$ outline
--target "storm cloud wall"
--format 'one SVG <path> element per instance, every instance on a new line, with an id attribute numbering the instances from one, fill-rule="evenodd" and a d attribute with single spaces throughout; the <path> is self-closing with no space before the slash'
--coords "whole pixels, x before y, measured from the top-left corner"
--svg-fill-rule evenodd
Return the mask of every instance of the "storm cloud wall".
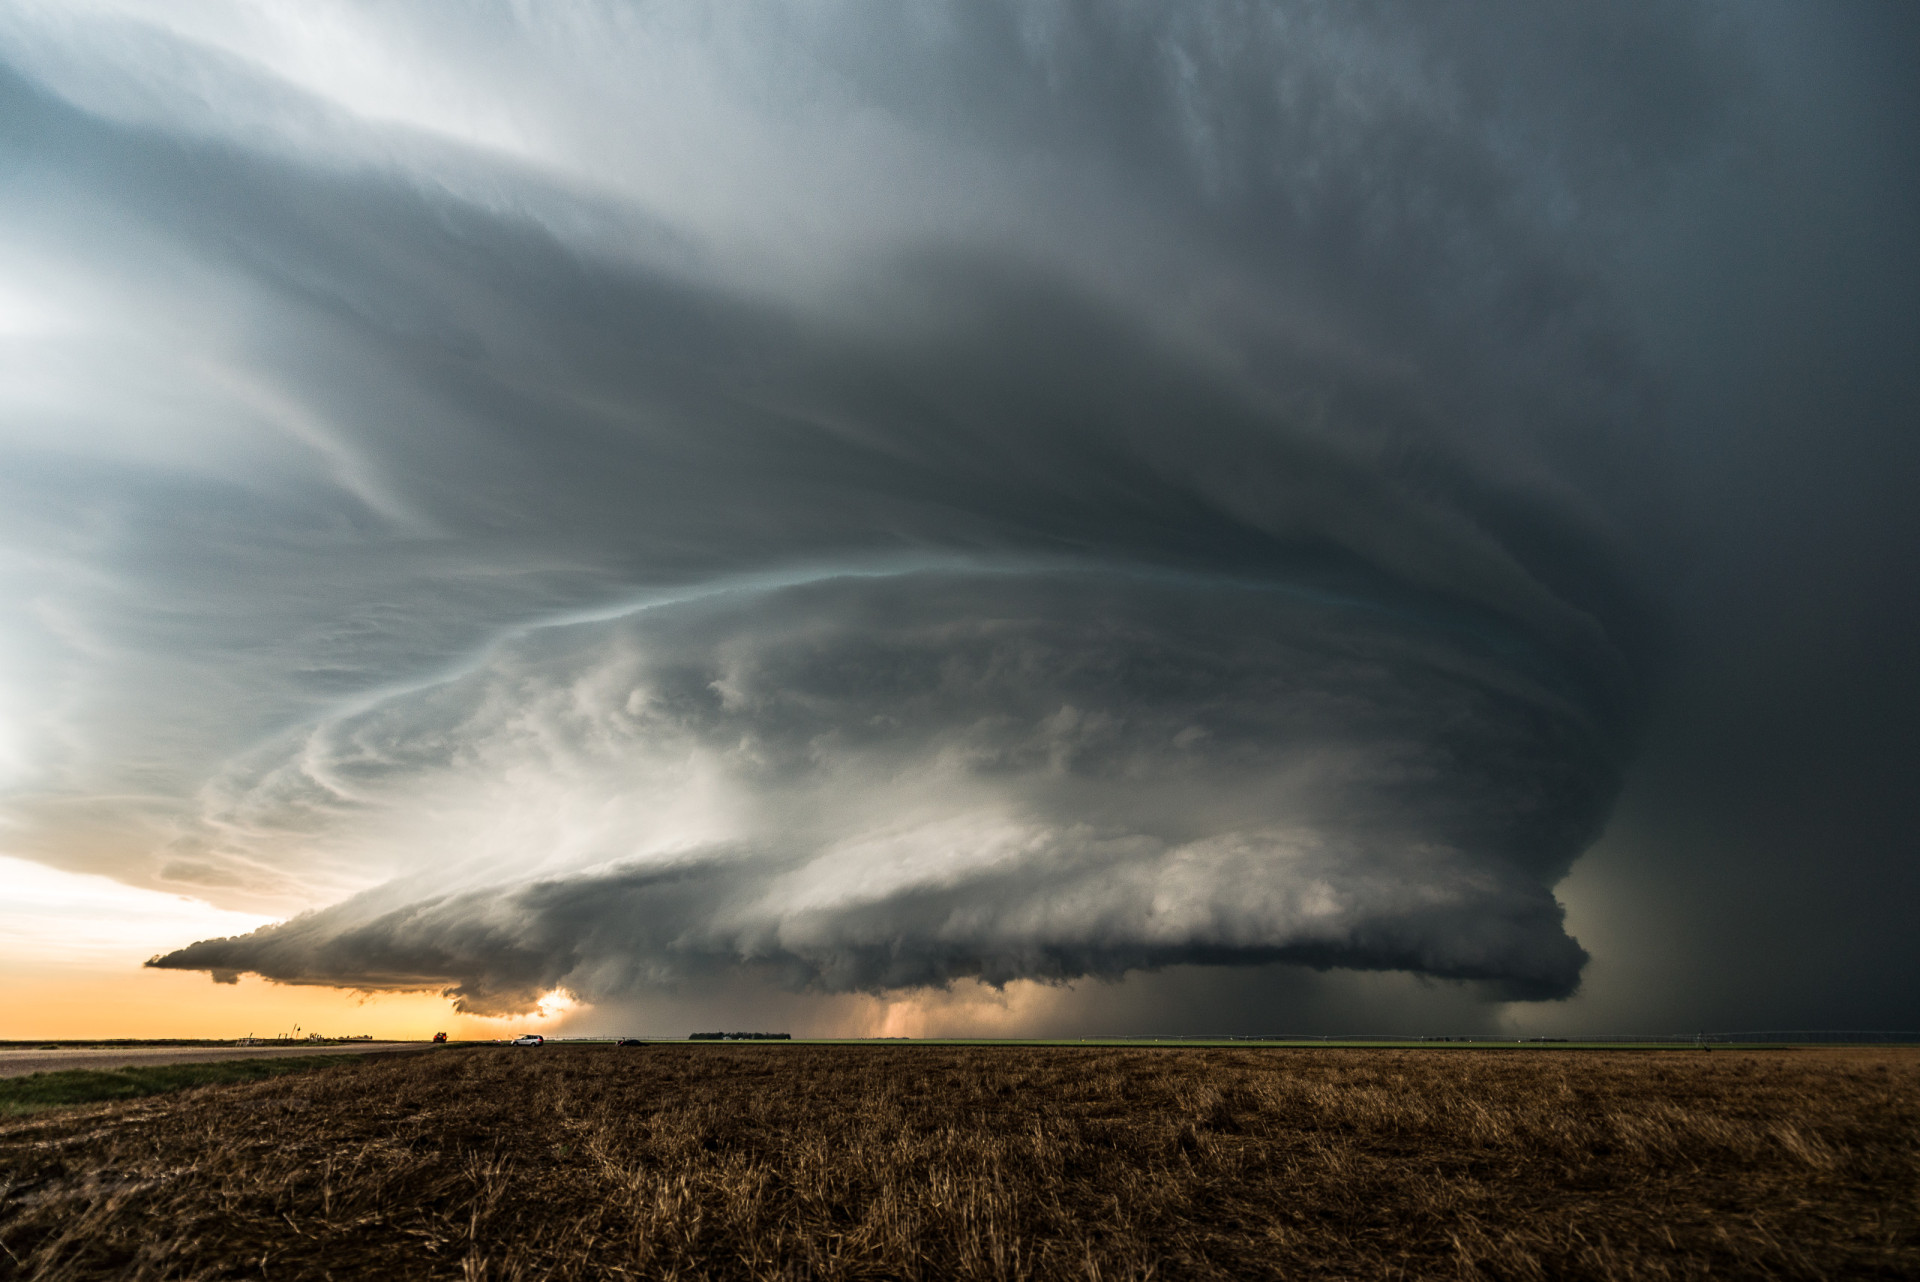
<path id="1" fill-rule="evenodd" d="M 1817 271 L 1808 227 L 1833 229 L 1835 262 L 1911 267 L 1870 251 L 1911 225 L 1911 187 L 1886 174 L 1877 223 L 1854 218 L 1870 159 L 1899 150 L 1880 106 L 1810 124 L 1795 105 L 1861 69 L 1857 32 L 1819 46 L 1792 15 L 1665 3 L 1578 10 L 1289 5 L 741 5 L 713 13 L 585 4 L 406 10 L 321 4 L 303 24 L 269 8 L 18 7 L 0 19 L 0 213 L 8 233 L 6 538 L 10 850 L 289 916 L 254 936 L 185 946 L 156 964 L 370 989 L 447 988 L 472 1010 L 516 1011 L 556 986 L 601 1003 L 695 982 L 868 993 L 1224 963 L 1394 970 L 1472 985 L 1484 1000 L 1566 998 L 1596 949 L 1554 895 L 1573 869 L 1688 865 L 1594 842 L 1626 778 L 1628 818 L 1670 844 L 1710 794 L 1698 696 L 1736 707 L 1816 669 L 1813 641 L 1731 678 L 1732 637 L 1811 600 L 1756 537 L 1790 516 L 1816 545 L 1843 489 L 1891 483 L 1912 460 L 1880 449 L 1912 391 L 1866 377 L 1912 347 L 1898 287 L 1825 366 L 1836 449 L 1759 386 L 1805 323 L 1873 293 Z M 1822 608 L 1863 620 L 1913 582 L 1890 558 Z M 1900 828 L 1879 791 L 1870 864 Z M 1775 726 L 1745 746 L 1769 762 L 1792 736 Z M 1839 786 L 1810 790 L 1798 814 L 1824 815 Z M 1806 280 L 1762 289 L 1775 262 Z"/>

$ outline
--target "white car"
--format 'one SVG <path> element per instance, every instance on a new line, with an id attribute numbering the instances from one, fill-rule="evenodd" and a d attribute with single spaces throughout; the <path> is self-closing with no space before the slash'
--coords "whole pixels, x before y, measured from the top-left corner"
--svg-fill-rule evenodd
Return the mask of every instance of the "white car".
<path id="1" fill-rule="evenodd" d="M 516 1046 L 540 1046 L 544 1044 L 544 1036 L 537 1034 L 526 1034 L 513 1039 L 510 1044 Z"/>

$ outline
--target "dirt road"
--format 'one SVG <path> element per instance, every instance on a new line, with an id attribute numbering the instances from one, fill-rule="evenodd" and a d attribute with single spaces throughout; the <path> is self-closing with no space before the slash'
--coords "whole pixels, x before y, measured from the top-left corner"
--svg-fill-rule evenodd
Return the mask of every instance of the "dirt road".
<path id="1" fill-rule="evenodd" d="M 186 1047 L 65 1047 L 53 1049 L 26 1047 L 0 1048 L 0 1077 L 18 1076 L 36 1072 L 75 1069 L 95 1069 L 294 1056 L 349 1054 L 426 1048 L 427 1042 L 377 1042 L 319 1043 L 298 1042 L 242 1046 Z"/>

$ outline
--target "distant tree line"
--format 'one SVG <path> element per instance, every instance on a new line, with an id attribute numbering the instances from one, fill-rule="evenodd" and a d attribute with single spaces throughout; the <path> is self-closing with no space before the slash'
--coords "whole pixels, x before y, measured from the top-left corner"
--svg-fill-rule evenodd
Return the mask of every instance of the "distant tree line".
<path id="1" fill-rule="evenodd" d="M 739 1032 L 700 1032 L 691 1034 L 689 1040 L 790 1040 L 790 1033 Z"/>

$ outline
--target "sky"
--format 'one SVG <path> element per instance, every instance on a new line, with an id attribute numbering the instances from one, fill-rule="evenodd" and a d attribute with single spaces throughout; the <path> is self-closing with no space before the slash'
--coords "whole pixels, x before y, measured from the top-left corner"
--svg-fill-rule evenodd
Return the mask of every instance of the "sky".
<path id="1" fill-rule="evenodd" d="M 1912 658 L 1920 611 L 1920 22 L 1900 6 L 1632 2 L 1606 6 L 1253 3 L 424 3 L 0 0 L 0 989 L 0 1037 L 690 1031 L 715 1027 L 868 1035 L 1381 1033 L 1558 1035 L 1788 1029 L 1920 1029 L 1920 672 Z"/>

